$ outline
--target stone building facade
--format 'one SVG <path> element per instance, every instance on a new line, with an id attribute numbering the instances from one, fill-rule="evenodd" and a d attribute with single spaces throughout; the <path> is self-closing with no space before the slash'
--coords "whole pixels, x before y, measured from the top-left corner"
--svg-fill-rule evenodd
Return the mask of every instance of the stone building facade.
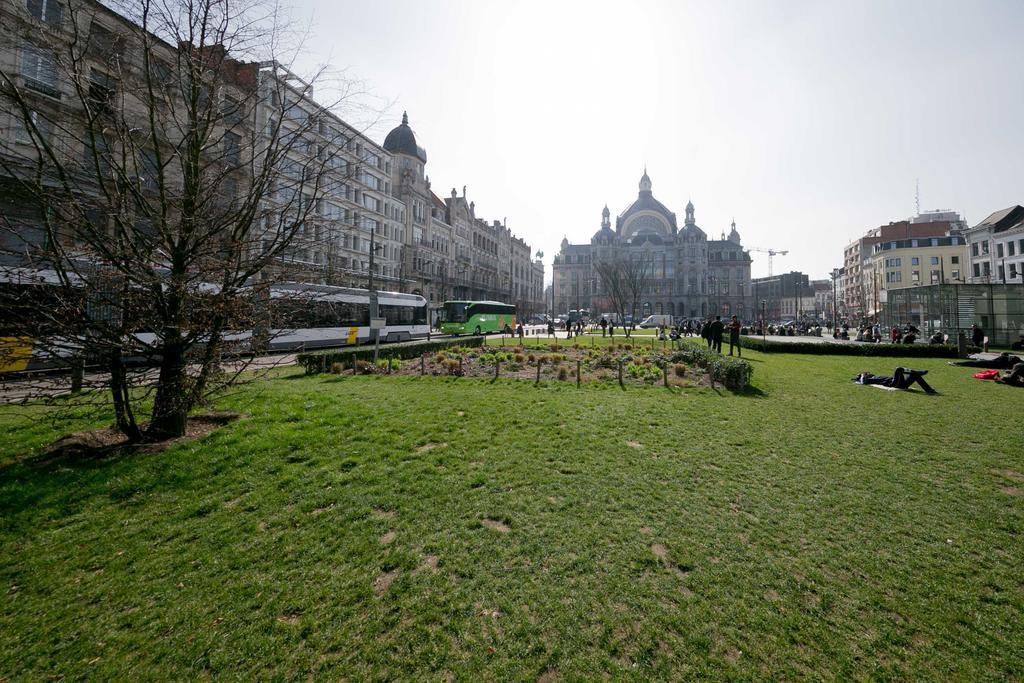
<path id="1" fill-rule="evenodd" d="M 613 229 L 608 206 L 603 209 L 600 228 L 587 243 L 573 244 L 566 238 L 554 260 L 554 300 L 555 314 L 574 309 L 586 309 L 595 314 L 611 312 L 612 308 L 593 265 L 601 260 L 619 258 L 640 259 L 649 264 L 644 290 L 635 318 L 659 313 L 688 318 L 735 314 L 747 321 L 754 317 L 750 272 L 751 256 L 743 247 L 734 221 L 728 236 L 723 232 L 720 239 L 710 239 L 696 223 L 694 204 L 687 202 L 683 226 L 679 226 L 675 214 L 653 196 L 651 180 L 645 171 L 640 181 L 638 198 L 617 217 Z"/>
<path id="2" fill-rule="evenodd" d="M 268 132 L 279 127 L 280 139 L 294 140 L 280 170 L 281 179 L 264 198 L 266 206 L 285 205 L 292 187 L 300 187 L 301 201 L 290 201 L 293 207 L 315 206 L 286 249 L 278 257 L 276 272 L 263 271 L 262 276 L 306 282 L 421 293 L 435 306 L 452 297 L 511 301 L 527 313 L 543 310 L 543 268 L 528 245 L 501 222 L 482 220 L 464 194 L 441 200 L 431 190 L 425 171 L 427 156 L 405 118 L 379 144 L 315 101 L 313 86 L 277 63 L 240 62 L 216 46 L 242 88 L 215 93 L 217 106 L 223 105 L 225 130 L 221 160 L 244 170 L 248 156 Z M 62 156 L 72 159 L 88 159 L 73 121 L 80 116 L 71 82 L 86 73 L 90 91 L 111 93 L 108 99 L 115 103 L 119 82 L 110 74 L 142 72 L 141 27 L 95 0 L 18 0 L 0 5 L 0 66 L 30 99 L 38 129 Z M 18 112 L 6 107 L 0 114 L 0 152 L 6 172 L 0 172 L 0 189 L 15 187 L 10 169 L 22 167 L 31 172 L 33 147 Z M 34 205 L 18 201 L 16 193 L 0 191 L 5 217 L 25 216 L 17 236 L 9 230 L 0 238 L 0 259 L 16 259 L 18 252 L 42 240 Z M 57 56 L 78 33 L 92 45 L 77 77 L 61 68 Z M 168 70 L 175 64 L 175 46 L 154 38 L 154 54 Z M 319 189 L 308 196 L 310 169 L 318 169 Z M 261 97 L 250 97 L 254 86 Z"/>
<path id="3" fill-rule="evenodd" d="M 400 276 L 404 290 L 424 295 L 435 307 L 447 300 L 496 300 L 516 304 L 520 314 L 529 315 L 543 310 L 543 266 L 539 259 L 534 259 L 531 248 L 500 221 L 487 221 L 477 216 L 475 203 L 467 199 L 465 185 L 460 196 L 454 187 L 443 201 L 432 191 L 429 177 L 426 173 L 427 156 L 409 125 L 407 115 L 403 114 L 402 122 L 387 135 L 382 148 L 391 156 L 391 198 L 404 206 L 406 243 L 400 259 Z"/>

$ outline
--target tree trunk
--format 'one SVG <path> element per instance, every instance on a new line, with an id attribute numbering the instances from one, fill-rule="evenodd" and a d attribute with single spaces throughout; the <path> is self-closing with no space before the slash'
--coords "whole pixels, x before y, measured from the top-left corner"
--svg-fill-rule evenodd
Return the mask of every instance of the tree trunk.
<path id="1" fill-rule="evenodd" d="M 126 373 L 120 349 L 113 349 L 109 358 L 110 385 L 115 414 L 115 422 L 118 429 L 131 441 L 141 441 L 142 435 L 132 410 Z"/>
<path id="2" fill-rule="evenodd" d="M 151 421 L 146 431 L 147 439 L 158 441 L 182 436 L 185 432 L 189 407 L 188 381 L 185 364 L 184 351 L 181 340 L 168 337 L 162 348 L 162 357 L 156 395 L 154 401 Z"/>

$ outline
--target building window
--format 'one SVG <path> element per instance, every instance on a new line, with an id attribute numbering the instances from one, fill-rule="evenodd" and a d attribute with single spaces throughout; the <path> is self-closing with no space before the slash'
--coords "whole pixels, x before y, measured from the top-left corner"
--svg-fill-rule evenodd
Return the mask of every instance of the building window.
<path id="1" fill-rule="evenodd" d="M 13 115 L 14 138 L 16 142 L 26 144 L 33 144 L 32 134 L 33 132 L 44 140 L 49 141 L 52 133 L 52 123 L 46 119 L 36 111 L 30 111 L 30 122 L 26 122 L 20 115 L 16 114 Z"/>
<path id="2" fill-rule="evenodd" d="M 1015 279 L 1017 276 L 1017 268 L 1015 263 L 1011 263 L 1009 268 L 1011 269 L 1009 271 L 1010 275 L 1010 279 Z"/>
<path id="3" fill-rule="evenodd" d="M 953 270 L 952 273 L 952 279 L 957 280 L 961 279 L 960 278 L 960 271 L 958 270 Z"/>
<path id="4" fill-rule="evenodd" d="M 931 270 L 930 274 L 931 282 L 935 283 L 939 282 L 940 278 L 940 270 Z"/>
<path id="5" fill-rule="evenodd" d="M 919 282 L 920 280 L 920 271 L 918 270 L 913 270 L 912 273 L 912 281 L 915 282 Z"/>
<path id="6" fill-rule="evenodd" d="M 1004 255 L 1003 251 L 1004 253 L 1003 245 L 1002 243 L 998 243 L 996 244 L 997 254 L 997 258 L 1002 258 Z"/>
<path id="7" fill-rule="evenodd" d="M 911 260 L 911 265 L 916 266 L 920 265 L 920 261 L 919 257 L 912 257 Z"/>
<path id="8" fill-rule="evenodd" d="M 40 93 L 54 97 L 60 96 L 57 84 L 56 58 L 52 52 L 32 46 L 25 46 L 22 50 L 22 58 L 21 73 L 25 81 L 25 87 Z"/>
<path id="9" fill-rule="evenodd" d="M 939 257 L 935 256 L 931 256 L 930 261 L 931 265 L 938 265 L 939 263 Z"/>
<path id="10" fill-rule="evenodd" d="M 976 257 L 979 255 L 978 244 L 977 242 L 971 244 L 971 252 L 972 256 Z"/>
<path id="11" fill-rule="evenodd" d="M 973 276 L 976 277 L 980 277 L 980 264 L 976 263 L 974 264 L 973 265 Z"/>
<path id="12" fill-rule="evenodd" d="M 954 264 L 959 264 L 959 256 L 955 255 L 951 257 L 951 263 Z"/>
<path id="13" fill-rule="evenodd" d="M 223 138 L 223 143 L 224 149 L 223 151 L 224 163 L 230 165 L 235 166 L 240 163 L 240 149 L 241 139 L 240 135 L 230 132 L 225 132 Z"/>
<path id="14" fill-rule="evenodd" d="M 1008 256 L 1015 256 L 1015 243 L 1012 241 L 1008 241 L 1006 244 Z"/>
<path id="15" fill-rule="evenodd" d="M 62 12 L 61 7 L 58 0 L 27 0 L 27 8 L 29 12 L 35 19 L 43 21 L 52 25 L 57 25 L 61 22 Z"/>
<path id="16" fill-rule="evenodd" d="M 989 243 L 987 240 L 981 243 L 982 250 L 982 254 L 988 254 L 989 252 Z"/>

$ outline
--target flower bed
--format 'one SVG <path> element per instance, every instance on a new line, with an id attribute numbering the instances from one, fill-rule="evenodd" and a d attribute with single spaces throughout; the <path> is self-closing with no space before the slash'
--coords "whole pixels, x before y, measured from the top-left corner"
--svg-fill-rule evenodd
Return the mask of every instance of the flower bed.
<path id="1" fill-rule="evenodd" d="M 623 385 L 664 385 L 687 388 L 710 386 L 713 382 L 708 372 L 689 363 L 673 360 L 671 352 L 661 352 L 625 344 L 600 348 L 587 348 L 579 346 L 554 345 L 539 347 L 452 346 L 423 354 L 420 358 L 402 360 L 394 359 L 381 359 L 376 366 L 366 361 L 358 360 L 355 367 L 337 364 L 328 369 L 338 374 L 372 374 L 427 375 L 441 377 L 498 378 L 537 381 L 577 382 L 577 367 L 580 383 L 603 382 L 613 384 L 619 383 L 619 364 Z"/>

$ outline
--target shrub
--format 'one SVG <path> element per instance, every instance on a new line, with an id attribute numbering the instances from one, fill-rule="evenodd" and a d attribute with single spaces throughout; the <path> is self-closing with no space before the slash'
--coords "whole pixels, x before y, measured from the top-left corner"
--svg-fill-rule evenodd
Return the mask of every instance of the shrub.
<path id="1" fill-rule="evenodd" d="M 526 357 L 521 353 L 516 353 L 513 357 L 515 362 L 519 364 L 522 364 L 526 359 Z"/>
<path id="2" fill-rule="evenodd" d="M 562 360 L 562 356 L 556 353 L 548 354 L 548 361 L 555 366 L 559 366 Z"/>
<path id="3" fill-rule="evenodd" d="M 833 343 L 795 342 L 791 343 L 741 337 L 741 347 L 771 353 L 787 353 L 817 355 L 838 355 L 876 357 L 953 358 L 957 358 L 957 348 L 955 344 L 902 344 L 861 342 L 853 343 Z M 975 353 L 981 350 L 968 344 L 968 353 Z"/>
<path id="4" fill-rule="evenodd" d="M 559 380 L 563 381 L 567 380 L 568 376 L 568 372 L 566 367 L 560 366 L 558 370 L 558 376 L 557 374 Z"/>
<path id="5" fill-rule="evenodd" d="M 355 364 L 357 374 L 371 374 L 373 367 L 369 361 L 361 360 L 357 360 Z"/>
<path id="6" fill-rule="evenodd" d="M 674 363 L 673 366 L 673 371 L 676 376 L 681 378 L 685 376 L 686 369 L 686 365 L 682 363 Z"/>
<path id="7" fill-rule="evenodd" d="M 527 358 L 528 362 L 532 363 L 536 361 L 536 355 L 532 353 L 528 353 Z"/>
<path id="8" fill-rule="evenodd" d="M 344 371 L 344 365 L 340 362 L 333 362 L 330 367 L 330 374 L 342 374 Z"/>
<path id="9" fill-rule="evenodd" d="M 753 366 L 742 359 L 724 356 L 705 347 L 689 343 L 683 344 L 680 349 L 671 355 L 670 360 L 674 363 L 683 363 L 696 366 L 705 370 L 712 380 L 720 383 L 733 390 L 741 390 L 748 385 L 753 371 Z"/>
<path id="10" fill-rule="evenodd" d="M 434 356 L 434 362 L 439 364 L 443 364 L 447 360 L 447 356 L 445 352 L 439 350 Z"/>
<path id="11" fill-rule="evenodd" d="M 459 368 L 460 364 L 458 360 L 454 359 L 449 359 L 445 361 L 444 366 L 449 375 L 459 375 Z"/>

